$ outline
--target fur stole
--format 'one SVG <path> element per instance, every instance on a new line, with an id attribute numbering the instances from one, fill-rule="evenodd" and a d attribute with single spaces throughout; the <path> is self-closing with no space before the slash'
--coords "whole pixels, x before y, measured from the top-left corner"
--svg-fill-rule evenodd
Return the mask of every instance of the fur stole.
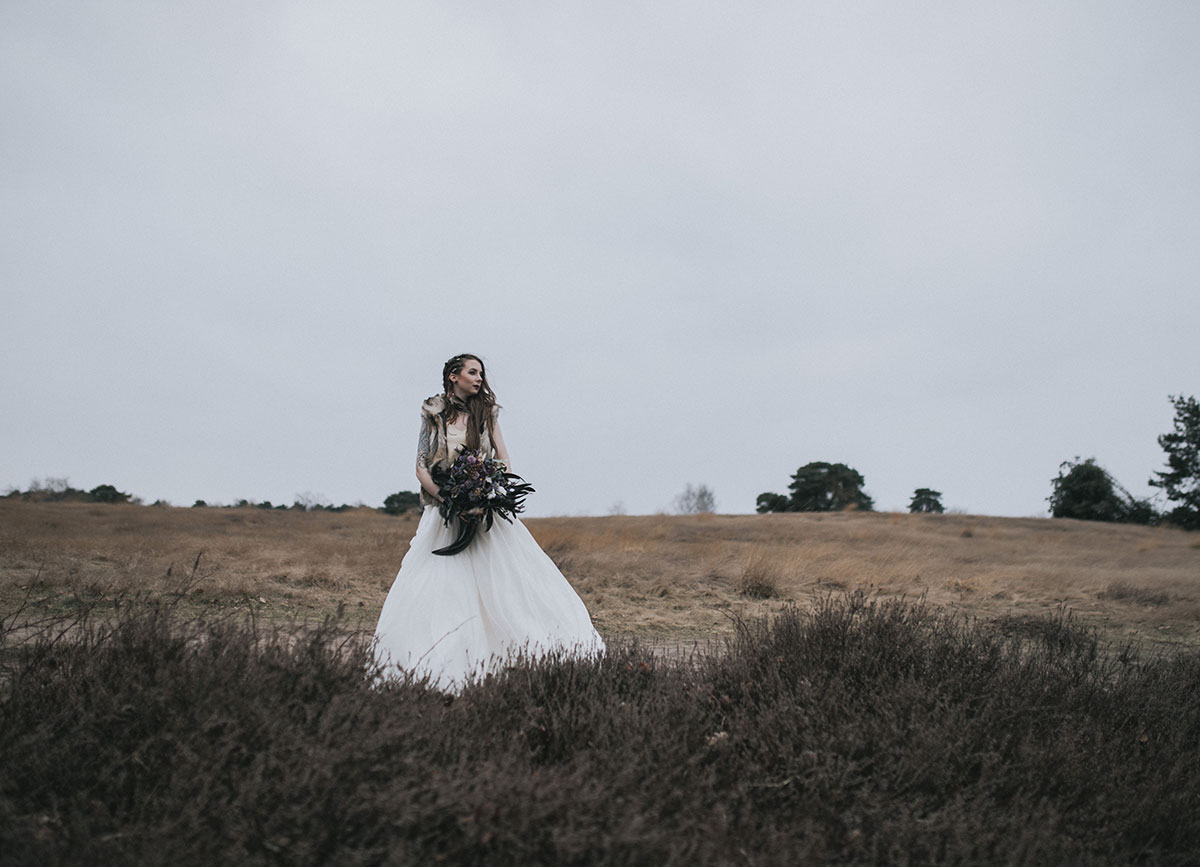
<path id="1" fill-rule="evenodd" d="M 443 415 L 446 408 L 446 400 L 445 395 L 440 394 L 429 397 L 422 403 L 421 410 L 422 423 L 424 427 L 422 440 L 427 434 L 429 446 L 427 466 L 431 467 L 438 463 L 448 464 L 452 458 L 448 453 L 446 421 Z M 486 457 L 495 453 L 486 427 L 481 433 L 480 450 Z M 423 488 L 420 492 L 421 505 L 436 505 L 435 501 L 425 493 Z M 492 410 L 494 419 L 498 413 L 498 406 Z"/>

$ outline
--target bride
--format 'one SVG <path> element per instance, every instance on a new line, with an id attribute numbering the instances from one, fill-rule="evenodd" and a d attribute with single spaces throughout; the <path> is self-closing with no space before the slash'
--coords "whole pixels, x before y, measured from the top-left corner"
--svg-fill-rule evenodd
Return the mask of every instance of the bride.
<path id="1" fill-rule="evenodd" d="M 464 551 L 444 557 L 432 552 L 455 541 L 456 527 L 445 527 L 437 507 L 442 498 L 430 470 L 436 465 L 448 466 L 461 449 L 477 449 L 509 466 L 509 456 L 497 420 L 499 407 L 487 380 L 482 360 L 465 353 L 451 358 L 442 368 L 443 393 L 427 399 L 422 406 L 416 468 L 423 514 L 383 607 L 375 632 L 375 655 L 385 670 L 399 668 L 430 677 L 432 683 L 444 690 L 460 689 L 469 677 L 490 671 L 516 649 L 537 655 L 559 649 L 588 654 L 601 652 L 605 645 L 592 624 L 585 605 L 549 557 L 540 548 L 519 519 L 495 521 L 490 530 L 479 532 Z"/>

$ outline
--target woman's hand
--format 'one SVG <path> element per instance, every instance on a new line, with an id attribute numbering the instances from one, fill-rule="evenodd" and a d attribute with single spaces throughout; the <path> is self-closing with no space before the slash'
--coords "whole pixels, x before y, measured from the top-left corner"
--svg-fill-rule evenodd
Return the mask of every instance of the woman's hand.
<path id="1" fill-rule="evenodd" d="M 422 490 L 440 505 L 442 501 L 439 488 L 433 480 L 430 472 L 428 468 L 422 465 L 418 465 L 416 472 L 416 476 L 420 485 Z"/>

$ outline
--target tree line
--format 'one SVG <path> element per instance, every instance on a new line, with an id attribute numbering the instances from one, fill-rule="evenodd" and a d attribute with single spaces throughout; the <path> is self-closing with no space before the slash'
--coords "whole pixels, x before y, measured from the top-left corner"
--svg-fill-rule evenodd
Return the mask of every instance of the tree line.
<path id="1" fill-rule="evenodd" d="M 1200 406 L 1195 397 L 1170 396 L 1175 412 L 1172 430 L 1156 439 L 1166 454 L 1166 469 L 1155 472 L 1148 484 L 1161 490 L 1167 505 L 1160 509 L 1151 500 L 1135 498 L 1092 458 L 1063 462 L 1058 476 L 1051 481 L 1050 510 L 1053 517 L 1147 524 L 1166 523 L 1189 530 L 1200 529 Z M 852 510 L 873 511 L 875 502 L 866 492 L 864 475 L 846 464 L 817 461 L 802 466 L 792 475 L 787 494 L 766 492 L 757 496 L 756 512 L 822 512 Z M 908 509 L 914 513 L 943 513 L 942 492 L 923 486 L 914 490 Z"/>
<path id="2" fill-rule="evenodd" d="M 1200 529 L 1200 404 L 1194 396 L 1169 396 L 1175 411 L 1172 430 L 1156 438 L 1165 455 L 1166 468 L 1155 472 L 1148 483 L 1161 491 L 1167 505 L 1159 509 L 1151 500 L 1136 498 L 1091 457 L 1062 462 L 1048 499 L 1052 517 L 1145 524 L 1166 523 L 1189 530 Z M 756 499 L 756 512 L 827 512 L 851 510 L 874 511 L 874 500 L 865 490 L 865 477 L 847 464 L 818 461 L 805 464 L 792 475 L 787 494 L 764 491 Z M 87 491 L 71 487 L 65 478 L 51 478 L 33 481 L 27 491 L 10 490 L 5 497 L 44 501 L 73 501 L 107 503 L 141 503 L 140 499 L 105 483 Z M 231 507 L 310 511 L 342 511 L 356 507 L 348 505 L 334 506 L 308 493 L 299 495 L 291 506 L 239 499 Z M 675 499 L 675 510 L 684 514 L 716 511 L 715 495 L 707 485 L 690 485 Z M 943 513 L 942 492 L 929 487 L 915 488 L 908 507 L 911 513 Z M 419 495 L 411 491 L 401 491 L 388 495 L 379 511 L 395 516 L 419 509 Z M 192 507 L 209 507 L 204 500 L 196 500 Z M 169 505 L 159 500 L 153 505 Z"/>
<path id="3" fill-rule="evenodd" d="M 34 479 L 27 490 L 9 489 L 0 498 L 39 502 L 71 502 L 144 505 L 143 499 L 109 484 L 101 484 L 89 490 L 75 488 L 64 478 L 51 477 L 44 479 Z M 242 498 L 228 505 L 211 503 L 199 498 L 192 504 L 192 508 L 253 508 L 271 510 L 342 512 L 364 506 L 347 504 L 335 505 L 324 501 L 322 497 L 308 493 L 297 494 L 292 504 L 274 504 L 268 500 L 258 501 Z M 388 495 L 379 511 L 389 514 L 402 514 L 406 511 L 419 508 L 418 494 L 407 490 Z M 151 506 L 171 506 L 167 501 L 157 500 Z"/>
<path id="4" fill-rule="evenodd" d="M 853 510 L 874 511 L 874 499 L 864 490 L 865 479 L 859 471 L 843 463 L 818 462 L 809 462 L 794 473 L 786 495 L 773 492 L 764 492 L 756 498 L 756 511 L 760 513 L 775 512 L 827 512 Z M 908 509 L 913 513 L 943 513 L 942 492 L 926 487 L 914 489 Z"/>
<path id="5" fill-rule="evenodd" d="M 50 477 L 43 480 L 34 479 L 26 491 L 11 489 L 4 495 L 5 498 L 20 499 L 29 501 L 50 502 L 128 503 L 140 504 L 141 500 L 128 493 L 119 490 L 111 484 L 101 484 L 89 490 L 73 488 L 65 478 Z"/>

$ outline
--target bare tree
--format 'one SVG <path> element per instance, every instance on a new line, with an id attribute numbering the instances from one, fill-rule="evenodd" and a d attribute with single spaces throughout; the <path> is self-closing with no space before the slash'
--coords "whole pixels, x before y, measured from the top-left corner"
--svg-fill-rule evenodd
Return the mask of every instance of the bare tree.
<path id="1" fill-rule="evenodd" d="M 309 491 L 296 494 L 294 503 L 292 508 L 297 510 L 310 511 L 326 508 L 332 504 L 321 494 L 315 494 Z"/>
<path id="2" fill-rule="evenodd" d="M 714 512 L 716 507 L 714 492 L 705 484 L 694 486 L 689 482 L 683 491 L 675 499 L 675 511 L 681 514 L 697 514 Z"/>

